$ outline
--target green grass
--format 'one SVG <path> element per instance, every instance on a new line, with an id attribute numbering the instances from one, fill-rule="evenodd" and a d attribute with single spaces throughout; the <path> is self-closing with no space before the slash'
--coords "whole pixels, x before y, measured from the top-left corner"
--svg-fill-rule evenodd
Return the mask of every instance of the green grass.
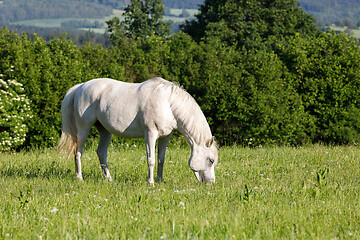
<path id="1" fill-rule="evenodd" d="M 83 159 L 83 170 L 84 182 L 75 181 L 73 161 L 65 158 L 54 150 L 38 150 L 13 154 L 0 154 L 0 239 L 254 239 L 288 239 L 292 238 L 315 239 L 360 239 L 360 203 L 359 199 L 360 169 L 360 149 L 356 147 L 326 147 L 317 145 L 302 148 L 280 147 L 249 148 L 235 147 L 226 147 L 219 149 L 220 157 L 216 172 L 216 184 L 210 185 L 198 184 L 187 164 L 190 149 L 173 146 L 168 149 L 164 172 L 165 183 L 156 183 L 154 187 L 146 185 L 147 168 L 143 146 L 120 147 L 120 149 L 111 148 L 109 155 L 110 169 L 114 180 L 109 182 L 102 179 L 100 168 L 94 149 L 87 150 Z"/>

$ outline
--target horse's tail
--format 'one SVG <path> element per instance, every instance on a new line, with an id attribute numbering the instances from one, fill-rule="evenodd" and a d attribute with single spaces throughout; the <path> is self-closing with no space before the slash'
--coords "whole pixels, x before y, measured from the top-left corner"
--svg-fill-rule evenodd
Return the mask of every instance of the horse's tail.
<path id="1" fill-rule="evenodd" d="M 67 151 L 69 157 L 73 154 L 75 154 L 77 149 L 77 131 L 74 114 L 74 99 L 76 92 L 79 87 L 83 85 L 84 84 L 79 84 L 69 89 L 63 100 L 61 108 L 62 118 L 62 132 L 60 140 L 58 145 L 58 149 L 59 151 L 63 151 L 63 150 Z"/>

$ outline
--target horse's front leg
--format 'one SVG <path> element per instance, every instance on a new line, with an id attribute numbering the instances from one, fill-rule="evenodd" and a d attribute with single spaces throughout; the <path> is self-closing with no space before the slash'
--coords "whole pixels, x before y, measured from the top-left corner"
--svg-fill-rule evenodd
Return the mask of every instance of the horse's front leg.
<path id="1" fill-rule="evenodd" d="M 99 123 L 95 125 L 98 130 L 100 135 L 99 144 L 97 149 L 97 153 L 100 163 L 102 170 L 102 171 L 104 178 L 110 181 L 112 181 L 112 177 L 111 177 L 108 166 L 107 161 L 108 148 L 111 142 L 112 134 L 108 131 Z"/>
<path id="2" fill-rule="evenodd" d="M 166 148 L 170 139 L 172 135 L 173 134 L 171 134 L 167 136 L 158 140 L 158 161 L 157 176 L 157 180 L 158 182 L 162 182 L 163 180 L 163 168 L 165 160 L 165 158 Z"/>
<path id="3" fill-rule="evenodd" d="M 76 179 L 81 181 L 83 180 L 81 168 L 81 163 L 82 149 L 81 151 L 77 150 L 75 154 L 75 167 Z"/>
<path id="4" fill-rule="evenodd" d="M 149 131 L 145 134 L 145 141 L 147 156 L 147 160 L 149 172 L 148 173 L 148 182 L 150 185 L 154 185 L 154 177 L 155 157 L 155 149 L 156 141 L 158 137 L 158 133 L 157 132 Z"/>

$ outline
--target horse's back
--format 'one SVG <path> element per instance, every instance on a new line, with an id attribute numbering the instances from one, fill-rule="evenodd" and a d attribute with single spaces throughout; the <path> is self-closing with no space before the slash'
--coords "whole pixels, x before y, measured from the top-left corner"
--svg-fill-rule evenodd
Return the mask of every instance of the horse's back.
<path id="1" fill-rule="evenodd" d="M 156 78 L 148 80 L 142 83 L 128 83 L 106 78 L 104 79 L 93 79 L 83 84 L 77 91 L 75 99 L 75 107 L 77 111 L 78 125 L 82 125 L 85 127 L 99 121 L 107 130 L 116 135 L 131 137 L 142 137 L 145 131 L 153 128 L 157 128 L 161 135 L 170 133 L 174 126 L 170 107 L 168 102 L 169 92 L 164 86 L 171 83 L 160 78 Z"/>

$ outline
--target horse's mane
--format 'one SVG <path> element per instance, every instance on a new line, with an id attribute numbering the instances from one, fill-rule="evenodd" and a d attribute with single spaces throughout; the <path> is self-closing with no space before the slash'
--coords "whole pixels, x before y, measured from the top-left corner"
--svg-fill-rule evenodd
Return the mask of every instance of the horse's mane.
<path id="1" fill-rule="evenodd" d="M 158 88 L 161 84 L 165 88 L 170 89 L 171 92 L 169 100 L 170 105 L 173 113 L 178 123 L 179 131 L 184 133 L 186 137 L 191 137 L 198 145 L 206 143 L 212 137 L 210 128 L 203 113 L 194 98 L 187 92 L 177 83 L 170 82 L 160 78 L 155 78 L 154 80 L 159 82 Z"/>

